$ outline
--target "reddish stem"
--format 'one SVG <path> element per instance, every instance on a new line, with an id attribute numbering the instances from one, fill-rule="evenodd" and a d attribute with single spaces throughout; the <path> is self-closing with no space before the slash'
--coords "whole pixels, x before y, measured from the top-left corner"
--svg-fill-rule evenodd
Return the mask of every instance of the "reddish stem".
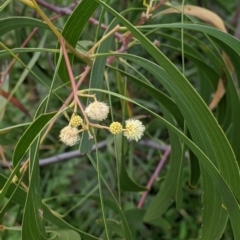
<path id="1" fill-rule="evenodd" d="M 70 62 L 68 56 L 65 46 L 65 42 L 63 38 L 62 38 L 58 41 L 60 41 L 61 49 L 62 47 L 63 54 L 65 61 L 68 72 L 69 77 L 71 82 L 73 93 L 74 100 L 76 101 L 78 97 L 77 96 L 77 92 L 78 90 L 76 85 L 74 76 L 72 71 Z"/>
<path id="2" fill-rule="evenodd" d="M 68 56 L 65 46 L 65 42 L 63 38 L 62 39 L 61 37 L 60 42 L 62 48 L 63 54 L 65 61 L 68 72 L 72 87 L 73 92 L 73 97 L 75 102 L 79 107 L 82 113 L 83 114 L 86 121 L 88 124 L 88 120 L 86 116 L 83 108 L 81 103 L 80 102 L 77 94 L 78 90 L 78 88 L 75 82 L 75 79 L 72 71 L 70 62 Z"/>
<path id="3" fill-rule="evenodd" d="M 167 159 L 170 154 L 171 150 L 171 149 L 170 145 L 166 150 L 164 154 L 160 160 L 158 165 L 150 179 L 147 185 L 147 187 L 148 191 L 144 192 L 141 197 L 137 206 L 137 208 L 142 208 L 142 207 L 149 192 L 152 186 L 159 174 L 159 173 L 163 167 Z"/>
<path id="4" fill-rule="evenodd" d="M 92 69 L 88 66 L 87 66 L 81 76 L 77 84 L 76 83 L 77 90 L 81 84 L 84 80 L 90 71 Z M 53 125 L 57 119 L 58 118 L 56 118 L 52 120 L 48 126 L 44 134 L 41 139 L 41 143 L 43 141 Z M 58 111 L 59 112 L 65 107 L 69 105 L 69 104 L 72 100 L 73 96 L 73 92 L 72 91 L 70 95 L 69 95 L 67 99 L 63 104 Z"/>
<path id="5" fill-rule="evenodd" d="M 154 8 L 153 11 L 157 10 L 158 9 L 163 5 L 165 4 L 167 0 L 163 0 L 157 4 Z"/>

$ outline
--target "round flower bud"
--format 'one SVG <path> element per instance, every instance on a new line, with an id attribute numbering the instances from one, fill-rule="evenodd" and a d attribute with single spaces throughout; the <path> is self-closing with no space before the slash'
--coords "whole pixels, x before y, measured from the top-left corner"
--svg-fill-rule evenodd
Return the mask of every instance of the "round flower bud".
<path id="1" fill-rule="evenodd" d="M 126 129 L 124 131 L 124 136 L 127 137 L 128 140 L 133 140 L 138 141 L 143 135 L 144 129 L 145 131 L 145 126 L 143 125 L 141 121 L 132 119 L 128 119 L 130 120 L 125 121 L 126 125 Z"/>
<path id="2" fill-rule="evenodd" d="M 122 132 L 122 125 L 118 122 L 115 122 L 111 123 L 111 124 L 109 128 L 111 129 L 109 129 L 112 134 L 117 134 Z"/>
<path id="3" fill-rule="evenodd" d="M 83 120 L 79 115 L 73 114 L 70 120 L 70 125 L 73 127 L 77 127 L 83 124 Z"/>
<path id="4" fill-rule="evenodd" d="M 90 104 L 86 107 L 85 112 L 90 119 L 94 120 L 101 121 L 107 118 L 109 111 L 109 107 L 106 103 L 97 101 L 94 101 L 94 102 Z"/>
<path id="5" fill-rule="evenodd" d="M 63 128 L 60 133 L 59 137 L 61 142 L 65 143 L 66 145 L 71 146 L 75 145 L 80 139 L 78 133 L 78 129 L 74 127 L 68 126 L 67 126 Z"/>

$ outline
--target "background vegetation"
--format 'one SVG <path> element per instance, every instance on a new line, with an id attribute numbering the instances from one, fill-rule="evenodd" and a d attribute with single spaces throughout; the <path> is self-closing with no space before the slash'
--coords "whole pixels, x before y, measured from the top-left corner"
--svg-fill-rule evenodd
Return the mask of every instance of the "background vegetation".
<path id="1" fill-rule="evenodd" d="M 238 0 L 190 1 L 140 1 L 110 0 L 54 1 L 30 0 L 14 1 L 1 1 L 0 41 L 0 148 L 1 170 L 0 174 L 1 228 L 0 239 L 154 239 L 187 240 L 200 238 L 205 240 L 222 239 L 240 239 L 240 211 L 239 207 L 240 193 L 240 177 L 238 164 L 240 160 L 240 109 L 239 96 L 240 68 L 239 64 L 240 48 L 240 9 Z M 123 123 L 130 118 L 140 119 L 146 127 L 142 140 L 130 142 L 120 134 L 112 135 L 107 129 L 90 128 L 94 140 L 89 140 L 86 132 L 82 133 L 80 143 L 70 148 L 59 141 L 59 132 L 67 125 L 74 110 L 70 105 L 73 100 L 64 103 L 75 89 L 69 72 L 70 68 L 77 83 L 81 82 L 79 89 L 92 94 L 110 106 L 110 116 L 101 124 L 108 127 L 114 120 Z M 67 67 L 63 52 L 65 48 L 61 42 L 64 37 L 72 68 Z M 84 108 L 92 99 L 79 97 Z M 79 108 L 76 112 L 83 117 Z"/>

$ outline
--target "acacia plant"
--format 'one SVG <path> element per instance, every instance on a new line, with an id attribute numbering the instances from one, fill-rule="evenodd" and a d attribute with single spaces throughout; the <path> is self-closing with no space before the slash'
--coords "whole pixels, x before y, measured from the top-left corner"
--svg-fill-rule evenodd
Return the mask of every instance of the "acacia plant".
<path id="1" fill-rule="evenodd" d="M 0 174 L 1 226 L 2 239 L 90 239 L 193 239 L 200 238 L 205 240 L 224 239 L 240 239 L 240 175 L 239 171 L 240 153 L 240 104 L 237 86 L 240 82 L 240 41 L 230 34 L 235 28 L 227 23 L 228 29 L 219 15 L 207 9 L 205 1 L 188 1 L 193 4 L 201 3 L 203 7 L 163 0 L 122 1 L 110 0 L 87 0 L 75 1 L 66 7 L 60 7 L 56 0 L 49 3 L 42 0 L 8 0 L 1 4 L 0 34 L 1 38 L 0 47 L 1 78 L 0 87 L 0 151 L 2 169 Z M 226 11 L 234 11 L 237 1 L 226 1 Z M 61 3 L 66 5 L 71 2 L 67 0 Z"/>

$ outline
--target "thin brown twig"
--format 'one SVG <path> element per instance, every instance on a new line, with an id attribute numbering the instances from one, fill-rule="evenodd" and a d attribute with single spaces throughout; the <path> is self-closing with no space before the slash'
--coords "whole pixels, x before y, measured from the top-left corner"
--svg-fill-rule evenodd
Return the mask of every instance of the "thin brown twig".
<path id="1" fill-rule="evenodd" d="M 155 11 L 164 5 L 167 1 L 168 0 L 163 0 L 157 4 L 153 9 L 153 11 Z"/>
<path id="2" fill-rule="evenodd" d="M 78 4 L 74 3 L 67 7 L 61 7 L 55 6 L 49 3 L 42 0 L 36 0 L 36 1 L 39 5 L 48 9 L 54 12 L 65 15 L 71 15 L 74 9 L 77 5 Z"/>
<path id="3" fill-rule="evenodd" d="M 73 72 L 72 72 L 70 63 L 67 52 L 65 46 L 65 41 L 62 37 L 59 41 L 61 46 L 67 69 L 69 77 L 71 82 L 73 93 L 73 97 L 75 102 L 78 97 L 77 94 L 77 88 L 74 77 Z"/>
<path id="4" fill-rule="evenodd" d="M 5 71 L 1 73 L 1 78 L 0 82 L 1 84 L 5 81 L 6 77 L 8 74 L 11 68 L 16 61 L 16 58 L 15 58 L 13 59 L 12 59 L 8 66 L 7 66 Z M 30 40 L 38 30 L 38 28 L 34 28 L 32 31 L 24 41 L 21 45 L 21 48 L 25 47 Z M 19 54 L 16 54 L 16 56 L 19 56 Z"/>
<path id="5" fill-rule="evenodd" d="M 40 166 L 44 166 L 61 162 L 67 161 L 72 159 L 75 158 L 83 156 L 79 150 L 72 150 L 74 151 L 69 151 L 62 153 L 49 157 L 41 159 L 39 159 L 39 164 Z M 165 152 L 169 146 L 167 145 L 162 145 L 157 142 L 156 142 L 149 140 L 140 140 L 140 141 L 136 143 L 141 147 L 142 146 L 149 147 L 153 149 L 156 149 Z M 98 149 L 106 147 L 106 141 L 102 141 L 97 144 L 97 146 L 95 145 L 93 145 L 92 150 L 93 152 L 96 148 L 97 147 Z M 5 159 L 0 165 L 0 167 L 5 168 L 7 168 L 9 165 L 10 167 L 12 166 L 12 162 L 8 161 Z M 188 155 L 185 156 L 188 157 Z"/>
<path id="6" fill-rule="evenodd" d="M 72 4 L 68 7 L 61 7 L 55 6 L 46 2 L 42 0 L 37 0 L 37 3 L 43 7 L 44 7 L 54 12 L 64 15 L 71 15 L 73 11 L 76 6 L 76 4 Z M 123 35 L 117 32 L 115 32 L 114 35 L 121 43 L 122 41 L 123 43 L 124 39 Z M 91 17 L 90 19 L 89 17 L 89 21 L 92 25 L 97 26 L 99 25 L 99 21 Z M 107 25 L 103 24 L 100 25 L 101 29 L 105 30 L 109 27 Z"/>
<path id="7" fill-rule="evenodd" d="M 171 149 L 170 145 L 166 150 L 164 154 L 160 160 L 159 163 L 151 177 L 147 185 L 147 187 L 148 191 L 144 192 L 141 197 L 137 206 L 138 208 L 142 208 L 142 207 L 149 192 L 158 175 L 159 175 L 159 173 L 163 167 L 167 159 L 170 154 L 171 150 Z"/>
<path id="8" fill-rule="evenodd" d="M 13 65 L 16 61 L 16 58 L 12 59 L 12 60 L 7 67 L 5 71 L 0 73 L 1 76 L 0 83 L 1 84 L 5 81 L 6 77 L 8 74 Z M 28 36 L 21 45 L 20 47 L 22 48 L 26 46 L 31 39 L 37 32 L 39 28 L 37 27 L 33 29 Z M 49 20 L 53 21 L 57 19 L 58 17 L 59 19 L 59 15 L 53 17 Z M 19 55 L 20 54 L 16 54 L 17 58 Z"/>
<path id="9" fill-rule="evenodd" d="M 150 9 L 149 13 L 149 17 L 145 17 L 141 16 L 141 17 L 137 24 L 135 25 L 138 26 L 143 25 L 146 21 L 150 19 L 150 17 L 151 13 L 155 11 L 160 8 L 160 7 L 166 3 L 166 0 L 163 0 L 157 4 L 153 9 Z M 119 50 L 116 52 L 121 53 L 122 53 L 126 51 L 128 49 L 128 45 L 133 36 L 132 33 L 129 33 L 125 38 L 125 40 L 121 42 L 123 42 L 123 43 Z M 107 64 L 111 64 L 116 58 L 115 56 L 112 56 L 107 59 Z"/>

